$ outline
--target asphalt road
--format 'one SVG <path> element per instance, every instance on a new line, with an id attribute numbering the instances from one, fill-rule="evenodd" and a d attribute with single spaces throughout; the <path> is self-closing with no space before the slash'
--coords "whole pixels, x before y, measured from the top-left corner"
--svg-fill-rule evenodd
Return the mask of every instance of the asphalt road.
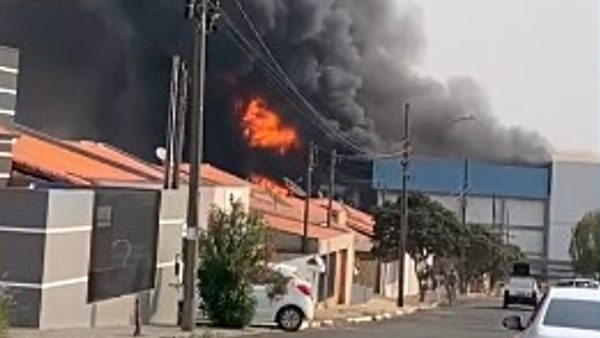
<path id="1" fill-rule="evenodd" d="M 374 338 L 403 337 L 401 338 L 433 338 L 437 337 L 452 338 L 509 338 L 515 334 L 505 330 L 500 325 L 502 318 L 510 314 L 521 314 L 526 320 L 530 313 L 529 309 L 516 307 L 509 310 L 502 310 L 499 300 L 472 300 L 464 304 L 453 308 L 443 308 L 428 312 L 419 313 L 393 320 L 338 328 L 332 328 L 312 329 L 295 334 L 275 333 L 260 337 L 269 338 L 361 338 L 367 337 Z"/>

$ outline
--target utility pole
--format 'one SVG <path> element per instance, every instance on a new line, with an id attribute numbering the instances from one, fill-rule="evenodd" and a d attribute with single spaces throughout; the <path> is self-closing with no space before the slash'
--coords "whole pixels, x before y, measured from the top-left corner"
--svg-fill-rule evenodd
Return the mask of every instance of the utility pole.
<path id="1" fill-rule="evenodd" d="M 175 132 L 173 144 L 173 148 L 175 152 L 174 157 L 174 162 L 172 170 L 172 177 L 171 181 L 173 189 L 179 189 L 180 179 L 180 165 L 182 161 L 183 153 L 183 148 L 185 133 L 185 123 L 188 107 L 188 71 L 185 62 L 181 62 L 180 66 L 178 107 L 175 124 Z"/>
<path id="2" fill-rule="evenodd" d="M 327 227 L 332 227 L 333 206 L 333 202 L 335 193 L 335 169 L 337 158 L 337 152 L 334 148 L 331 152 L 330 170 L 329 177 L 329 194 L 328 198 L 327 221 Z"/>
<path id="3" fill-rule="evenodd" d="M 464 158 L 464 167 L 462 188 L 461 197 L 461 223 L 464 229 L 466 229 L 467 223 L 467 195 L 468 191 L 469 169 L 469 165 L 468 158 Z M 465 248 L 462 244 L 460 247 L 460 290 L 461 294 L 466 294 L 468 287 L 466 283 L 466 258 Z"/>
<path id="4" fill-rule="evenodd" d="M 187 225 L 183 251 L 184 259 L 184 288 L 182 316 L 182 330 L 187 331 L 193 331 L 196 323 L 197 295 L 196 289 L 199 223 L 199 203 L 201 203 L 200 189 L 200 172 L 203 154 L 203 131 L 204 123 L 206 54 L 207 30 L 214 27 L 215 20 L 219 17 L 218 10 L 218 3 L 213 0 L 187 0 L 186 17 L 196 21 L 193 52 L 191 94 L 190 127 L 190 165 L 188 199 L 187 220 Z"/>
<path id="5" fill-rule="evenodd" d="M 404 110 L 404 135 L 402 157 L 401 163 L 402 169 L 402 192 L 401 205 L 400 228 L 400 236 L 398 246 L 398 262 L 399 266 L 398 273 L 398 295 L 397 304 L 399 308 L 404 306 L 404 290 L 405 274 L 404 275 L 405 266 L 406 244 L 408 231 L 408 193 L 407 186 L 409 175 L 408 171 L 410 162 L 410 143 L 411 139 L 410 130 L 410 124 L 409 113 L 410 107 L 409 103 L 405 103 Z"/>
<path id="6" fill-rule="evenodd" d="M 467 201 L 468 186 L 469 174 L 469 163 L 467 158 L 465 158 L 464 161 L 464 168 L 462 188 L 461 199 L 461 222 L 463 226 L 466 226 Z"/>
<path id="7" fill-rule="evenodd" d="M 175 155 L 174 144 L 174 139 L 176 136 L 176 122 L 178 113 L 179 85 L 180 56 L 172 56 L 172 63 L 170 87 L 170 97 L 168 117 L 165 143 L 166 153 L 164 161 L 164 176 L 163 189 L 171 189 L 173 185 L 172 178 L 172 173 L 174 169 L 174 159 Z"/>
<path id="8" fill-rule="evenodd" d="M 496 231 L 496 196 L 494 193 L 492 196 L 492 228 L 495 233 Z"/>
<path id="9" fill-rule="evenodd" d="M 333 201 L 335 193 L 335 169 L 337 157 L 337 152 L 334 148 L 331 152 L 330 165 L 329 182 L 329 186 L 328 203 L 326 224 L 329 229 L 332 226 L 333 210 Z M 324 288 L 325 292 L 325 297 L 327 298 L 329 291 L 329 284 L 331 271 L 329 271 L 330 267 L 330 255 L 331 254 L 327 253 L 325 261 L 326 268 L 325 275 L 325 283 Z M 327 307 L 327 301 L 325 301 L 325 307 Z"/>
<path id="10" fill-rule="evenodd" d="M 509 230 L 510 224 L 510 211 L 508 208 L 506 211 L 505 234 L 506 238 L 506 244 L 509 245 L 510 243 L 510 228 Z"/>
<path id="11" fill-rule="evenodd" d="M 315 146 L 312 140 L 309 145 L 307 165 L 305 183 L 305 191 L 304 220 L 303 228 L 302 247 L 302 253 L 308 253 L 308 233 L 310 217 L 310 201 L 312 189 L 312 174 L 314 170 L 314 164 Z"/>

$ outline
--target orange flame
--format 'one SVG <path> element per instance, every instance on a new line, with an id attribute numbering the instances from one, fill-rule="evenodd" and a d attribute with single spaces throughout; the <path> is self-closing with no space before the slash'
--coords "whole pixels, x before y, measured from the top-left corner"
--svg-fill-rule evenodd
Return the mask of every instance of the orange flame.
<path id="1" fill-rule="evenodd" d="M 298 145 L 298 133 L 293 127 L 285 125 L 280 118 L 277 112 L 269 108 L 265 100 L 258 98 L 252 98 L 248 104 L 243 114 L 242 125 L 244 136 L 251 147 L 277 150 L 279 153 L 284 154 Z"/>
<path id="2" fill-rule="evenodd" d="M 286 187 L 275 181 L 266 177 L 256 174 L 251 174 L 250 177 L 251 182 L 277 195 L 282 196 L 290 196 L 291 194 L 290 190 Z"/>

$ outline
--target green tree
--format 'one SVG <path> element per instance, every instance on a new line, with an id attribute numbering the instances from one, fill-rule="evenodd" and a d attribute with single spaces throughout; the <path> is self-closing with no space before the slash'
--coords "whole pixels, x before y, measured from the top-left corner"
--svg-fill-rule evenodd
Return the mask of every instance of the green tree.
<path id="1" fill-rule="evenodd" d="M 523 260 L 525 257 L 519 247 L 514 245 L 508 245 L 503 242 L 501 234 L 493 232 L 481 225 L 473 224 L 467 227 L 466 238 L 467 245 L 465 247 L 466 258 L 464 262 L 464 266 L 466 282 L 468 283 L 487 274 L 493 287 L 497 280 L 504 276 L 513 263 Z"/>
<path id="2" fill-rule="evenodd" d="M 420 300 L 424 300 L 429 278 L 432 272 L 429 262 L 432 257 L 443 258 L 456 257 L 463 242 L 464 230 L 452 212 L 423 194 L 414 193 L 409 195 L 408 206 L 408 215 L 407 252 L 415 262 L 415 272 L 419 282 Z M 397 258 L 398 242 L 400 231 L 400 200 L 394 203 L 388 202 L 375 210 L 375 244 L 373 250 L 376 255 L 384 259 L 389 260 Z"/>
<path id="3" fill-rule="evenodd" d="M 597 211 L 586 214 L 577 224 L 573 233 L 569 249 L 569 253 L 572 259 L 574 268 L 577 273 L 586 277 L 598 277 L 600 270 L 600 213 Z"/>
<path id="4" fill-rule="evenodd" d="M 210 214 L 208 225 L 208 231 L 202 234 L 199 242 L 200 266 L 198 273 L 199 279 L 199 290 L 203 308 L 206 312 L 210 321 L 217 326 L 230 327 L 244 327 L 250 323 L 254 315 L 256 302 L 252 294 L 252 281 L 264 272 L 269 251 L 269 241 L 265 220 L 258 214 L 245 212 L 241 203 L 234 203 L 230 211 L 215 209 Z"/>
<path id="5" fill-rule="evenodd" d="M 472 224 L 467 227 L 466 231 L 468 244 L 465 249 L 465 254 L 466 258 L 464 262 L 464 267 L 465 277 L 468 283 L 490 271 L 492 268 L 492 264 L 498 253 L 498 243 L 494 240 L 494 236 L 486 229 L 482 226 L 477 224 Z"/>

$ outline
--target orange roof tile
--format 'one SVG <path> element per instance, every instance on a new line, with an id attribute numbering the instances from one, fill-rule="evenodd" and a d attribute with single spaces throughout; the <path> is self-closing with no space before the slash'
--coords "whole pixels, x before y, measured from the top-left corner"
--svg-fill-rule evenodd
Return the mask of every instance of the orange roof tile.
<path id="1" fill-rule="evenodd" d="M 17 140 L 13 148 L 13 161 L 15 168 L 36 175 L 42 175 L 54 180 L 79 185 L 91 185 L 103 180 L 107 180 L 140 182 L 149 178 L 133 170 L 128 170 L 126 166 L 119 166 L 104 160 L 95 157 L 91 154 L 60 140 L 53 139 L 45 135 L 23 128 L 19 128 Z"/>
<path id="2" fill-rule="evenodd" d="M 234 175 L 208 163 L 203 163 L 201 169 L 201 174 L 204 184 L 211 184 L 223 186 L 248 186 L 251 184 L 249 182 L 239 177 Z M 189 177 L 190 167 L 189 163 L 182 163 L 181 166 L 182 179 L 186 182 Z"/>
<path id="3" fill-rule="evenodd" d="M 375 223 L 373 217 L 369 214 L 364 212 L 345 204 L 335 201 L 334 200 L 333 205 L 334 210 L 342 210 L 346 212 L 347 218 L 346 225 L 356 231 L 364 235 L 370 236 L 374 236 L 374 225 Z M 322 209 L 326 209 L 328 206 L 328 199 L 315 199 L 315 203 L 321 207 Z"/>
<path id="4" fill-rule="evenodd" d="M 256 212 L 263 214 L 270 224 L 270 227 L 277 230 L 298 235 L 303 235 L 304 223 L 304 213 L 305 201 L 299 198 L 292 196 L 282 196 L 271 192 L 259 185 L 253 184 L 251 192 L 250 209 Z M 326 222 L 326 211 L 318 205 L 315 200 L 311 200 L 309 231 L 309 238 L 325 239 L 349 233 L 349 230 L 341 227 L 335 224 L 328 228 L 324 226 Z"/>
<path id="5" fill-rule="evenodd" d="M 163 178 L 163 172 L 161 167 L 146 162 L 111 146 L 90 141 L 62 141 L 23 127 L 18 127 L 18 136 L 13 155 L 14 168 L 30 174 L 46 177 L 52 180 L 78 185 L 88 186 L 118 182 L 125 183 L 160 183 Z M 258 186 L 209 164 L 202 164 L 202 178 L 218 185 L 233 186 L 251 186 L 251 196 L 250 209 L 265 215 L 272 229 L 299 235 L 303 235 L 304 200 L 291 196 L 277 196 Z M 348 230 L 335 225 L 329 228 L 322 226 L 326 220 L 326 212 L 315 200 L 311 200 L 309 234 L 310 238 L 325 239 L 348 233 Z M 189 171 L 189 165 L 182 163 L 183 180 Z"/>
<path id="6" fill-rule="evenodd" d="M 127 183 L 160 184 L 164 178 L 162 166 L 151 164 L 108 144 L 91 141 L 63 141 L 24 127 L 19 127 L 18 137 L 14 150 L 13 159 L 16 168 L 40 176 L 44 176 L 49 179 L 79 185 L 90 185 L 120 183 Z M 202 164 L 202 179 L 217 185 L 248 185 L 248 182 L 209 164 Z M 181 164 L 182 180 L 187 180 L 186 175 L 189 171 L 189 164 Z"/>
<path id="7" fill-rule="evenodd" d="M 268 223 L 270 228 L 288 233 L 303 236 L 303 222 L 278 215 L 263 213 L 264 216 Z M 328 239 L 345 234 L 345 232 L 340 229 L 334 228 L 328 228 L 316 225 L 309 225 L 308 232 L 308 237 L 316 239 Z"/>
<path id="8" fill-rule="evenodd" d="M 161 167 L 157 167 L 108 144 L 85 140 L 80 141 L 65 141 L 66 143 L 86 152 L 90 154 L 95 155 L 106 161 L 113 162 L 118 162 L 119 165 L 125 166 L 148 177 L 149 179 L 159 181 L 163 179 L 164 175 Z"/>

